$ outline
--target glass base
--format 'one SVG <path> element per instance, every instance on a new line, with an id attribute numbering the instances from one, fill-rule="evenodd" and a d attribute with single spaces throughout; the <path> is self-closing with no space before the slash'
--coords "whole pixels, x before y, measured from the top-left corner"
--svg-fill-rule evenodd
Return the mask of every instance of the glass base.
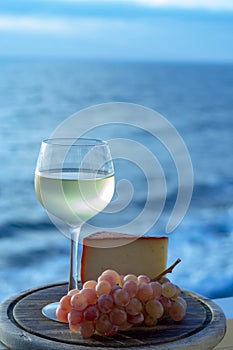
<path id="1" fill-rule="evenodd" d="M 43 307 L 42 312 L 43 315 L 48 318 L 54 321 L 62 323 L 62 322 L 57 319 L 56 314 L 56 310 L 59 305 L 59 302 L 55 302 L 53 303 L 47 304 L 47 305 Z"/>

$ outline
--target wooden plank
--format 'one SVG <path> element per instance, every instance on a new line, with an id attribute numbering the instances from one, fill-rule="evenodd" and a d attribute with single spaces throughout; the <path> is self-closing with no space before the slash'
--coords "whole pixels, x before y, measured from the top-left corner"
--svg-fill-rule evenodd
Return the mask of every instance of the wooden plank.
<path id="1" fill-rule="evenodd" d="M 182 322 L 175 322 L 169 319 L 154 328 L 142 327 L 126 332 L 122 332 L 111 338 L 98 335 L 94 335 L 91 339 L 83 339 L 79 333 L 70 332 L 67 324 L 60 323 L 47 319 L 41 312 L 42 307 L 51 302 L 58 301 L 67 291 L 67 284 L 57 284 L 59 285 L 46 286 L 24 292 L 9 299 L 0 305 L 0 340 L 10 348 L 19 350 L 36 349 L 53 349 L 69 350 L 78 349 L 85 350 L 94 347 L 98 350 L 122 348 L 135 349 L 157 349 L 161 350 L 170 349 L 211 349 L 220 342 L 224 335 L 226 322 L 224 314 L 218 306 L 210 300 L 190 292 L 183 292 L 183 296 L 186 300 L 188 305 L 186 317 Z"/>

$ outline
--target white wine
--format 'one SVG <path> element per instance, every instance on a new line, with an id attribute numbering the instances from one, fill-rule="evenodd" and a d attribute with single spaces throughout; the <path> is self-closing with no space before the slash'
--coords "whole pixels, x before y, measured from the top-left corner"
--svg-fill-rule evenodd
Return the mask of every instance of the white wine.
<path id="1" fill-rule="evenodd" d="M 53 171 L 36 172 L 35 177 L 35 188 L 38 199 L 48 212 L 54 215 L 63 221 L 70 225 L 75 226 L 85 222 L 103 210 L 111 200 L 114 192 L 114 174 L 111 174 L 103 172 L 97 172 L 97 173 L 73 170 L 74 169 L 61 171 L 57 170 Z"/>

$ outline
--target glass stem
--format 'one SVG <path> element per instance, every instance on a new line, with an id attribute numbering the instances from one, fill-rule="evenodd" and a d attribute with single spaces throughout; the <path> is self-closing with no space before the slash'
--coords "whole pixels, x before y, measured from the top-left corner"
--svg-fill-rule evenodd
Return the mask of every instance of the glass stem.
<path id="1" fill-rule="evenodd" d="M 70 265 L 69 284 L 68 288 L 69 292 L 71 289 L 77 289 L 78 287 L 79 268 L 78 255 L 79 236 L 81 227 L 77 227 L 79 228 L 76 228 L 71 231 L 70 250 Z"/>

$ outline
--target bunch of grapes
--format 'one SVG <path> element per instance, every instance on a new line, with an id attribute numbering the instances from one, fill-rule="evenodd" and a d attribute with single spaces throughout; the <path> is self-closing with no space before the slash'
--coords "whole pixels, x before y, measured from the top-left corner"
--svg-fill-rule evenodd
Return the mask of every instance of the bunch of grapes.
<path id="1" fill-rule="evenodd" d="M 68 294 L 62 297 L 56 312 L 57 318 L 62 322 L 68 322 L 70 330 L 74 332 L 80 332 L 84 338 L 89 338 L 95 333 L 110 336 L 115 335 L 118 331 L 125 331 L 139 325 L 150 326 L 155 326 L 162 318 L 170 316 L 175 321 L 180 321 L 184 318 L 186 311 L 186 301 L 180 296 L 181 290 L 177 285 L 171 283 L 169 279 L 165 277 L 161 277 L 159 281 L 151 281 L 149 277 L 145 275 L 136 276 L 132 274 L 121 276 L 114 270 L 106 270 L 101 275 L 97 281 L 92 280 L 85 282 L 82 290 L 74 289 L 68 292 Z"/>

